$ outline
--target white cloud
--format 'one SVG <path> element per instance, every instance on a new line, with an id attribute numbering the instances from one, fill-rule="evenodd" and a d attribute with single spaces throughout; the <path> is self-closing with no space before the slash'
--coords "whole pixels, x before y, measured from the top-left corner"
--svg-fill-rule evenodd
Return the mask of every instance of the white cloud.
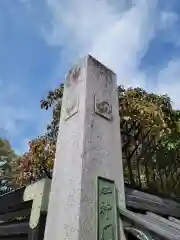
<path id="1" fill-rule="evenodd" d="M 28 121 L 31 117 L 30 113 L 27 109 L 27 112 L 24 108 L 14 107 L 9 104 L 3 104 L 5 103 L 1 104 L 0 105 L 0 115 L 2 116 L 0 119 L 0 125 L 7 134 L 8 135 L 12 137 L 18 137 L 18 136 L 21 132 L 22 128 L 21 128 L 19 123 L 21 122 Z"/>
<path id="2" fill-rule="evenodd" d="M 46 39 L 49 44 L 64 46 L 61 52 L 62 59 L 68 59 L 72 60 L 88 53 L 90 53 L 118 74 L 118 83 L 124 84 L 126 86 L 140 86 L 145 87 L 144 75 L 138 71 L 139 64 L 147 49 L 149 41 L 153 38 L 155 30 L 154 21 L 154 14 L 156 10 L 156 0 L 143 0 L 135 1 L 136 4 L 132 5 L 130 9 L 126 7 L 123 1 L 120 6 L 114 1 L 108 2 L 104 0 L 74 0 L 68 1 L 63 5 L 61 1 L 55 0 L 47 0 L 49 6 L 53 13 L 52 30 L 51 32 L 46 33 Z"/>
<path id="3" fill-rule="evenodd" d="M 155 29 L 153 20 L 154 14 L 155 1 L 143 1 L 145 2 L 139 1 L 139 3 L 126 12 L 113 24 L 100 36 L 94 44 L 93 51 L 94 55 L 105 63 L 117 73 L 118 78 L 118 82 L 127 86 L 140 86 L 145 87 L 145 85 L 143 73 L 139 72 L 138 68 L 142 58 L 147 50 L 148 44 L 154 36 Z"/>
<path id="4" fill-rule="evenodd" d="M 33 138 L 40 134 L 43 134 L 48 122 L 50 113 L 46 111 L 41 111 L 37 101 L 36 107 L 32 101 L 32 97 L 21 84 L 21 86 L 12 83 L 10 84 L 5 84 L 2 80 L 0 83 L 0 134 L 14 141 L 17 139 L 18 144 L 22 146 L 22 151 L 24 151 L 24 137 Z M 30 132 L 33 130 L 28 130 L 28 126 L 32 129 L 32 124 L 34 129 L 33 133 Z M 27 148 L 29 146 L 26 146 L 26 150 Z"/>
<path id="5" fill-rule="evenodd" d="M 0 94 L 0 128 L 9 135 L 12 136 L 17 136 L 21 132 L 21 128 L 18 128 L 17 123 L 23 121 L 27 120 L 31 118 L 29 109 L 24 108 L 24 105 L 19 106 L 17 102 L 18 97 L 21 94 L 20 89 L 17 85 L 11 84 L 5 84 L 2 79 L 1 83 Z M 16 106 L 14 106 L 14 103 L 16 103 Z"/>
<path id="6" fill-rule="evenodd" d="M 158 83 L 157 87 L 156 92 L 160 94 L 167 94 L 171 97 L 173 104 L 174 107 L 180 109 L 180 97 L 179 99 L 180 91 L 180 58 L 176 59 L 173 59 L 168 62 L 166 67 L 160 71 L 157 77 L 157 81 Z"/>
<path id="7" fill-rule="evenodd" d="M 179 17 L 177 13 L 173 12 L 162 11 L 160 15 L 160 28 L 165 29 L 172 27 L 177 21 L 178 21 Z"/>
<path id="8" fill-rule="evenodd" d="M 180 40 L 178 28 L 179 28 L 179 15 L 176 13 L 172 11 L 169 11 L 165 10 L 167 11 L 162 11 L 159 15 L 159 22 L 157 27 L 160 31 L 160 35 L 159 36 L 162 42 L 168 42 L 173 44 L 177 46 L 179 45 Z"/>
<path id="9" fill-rule="evenodd" d="M 126 6 L 126 1 L 119 1 L 122 5 L 118 5 L 118 1 L 92 0 L 67 0 L 65 4 L 58 0 L 47 0 L 48 5 L 52 13 L 53 18 L 51 31 L 47 31 L 45 36 L 48 44 L 63 46 L 63 52 L 61 49 L 61 57 L 65 62 L 67 58 L 71 62 L 85 54 L 90 53 L 103 63 L 111 68 L 117 74 L 118 80 L 118 84 L 122 84 L 127 87 L 132 86 L 139 86 L 147 89 L 150 84 L 146 84 L 152 80 L 151 75 L 155 75 L 154 73 L 149 75 L 139 69 L 142 59 L 146 53 L 150 43 L 159 30 L 167 40 L 171 38 L 175 41 L 175 35 L 174 27 L 178 20 L 178 15 L 171 11 L 158 9 L 158 0 L 134 0 L 132 5 Z M 178 70 L 179 62 L 170 60 L 166 69 L 159 69 L 159 71 L 153 79 L 158 85 L 155 91 L 159 93 L 168 93 L 171 97 L 175 105 L 180 107 L 178 104 L 178 90 L 180 85 L 178 77 L 180 70 Z M 172 77 L 174 84 L 172 86 Z"/>

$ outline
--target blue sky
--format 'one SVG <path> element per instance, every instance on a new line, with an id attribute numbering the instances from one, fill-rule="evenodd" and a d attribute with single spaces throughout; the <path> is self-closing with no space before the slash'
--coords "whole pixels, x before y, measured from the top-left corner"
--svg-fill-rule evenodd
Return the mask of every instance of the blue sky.
<path id="1" fill-rule="evenodd" d="M 180 88 L 180 4 L 179 0 L 111 0 L 13 0 L 0 0 L 0 136 L 7 138 L 18 153 L 22 153 L 28 149 L 28 141 L 43 133 L 51 114 L 40 109 L 40 100 L 45 96 L 47 91 L 52 89 L 64 80 L 64 76 L 69 68 L 78 58 L 90 53 L 116 72 L 118 83 L 128 87 L 139 86 L 161 94 L 167 93 L 172 99 L 175 108 L 180 108 L 179 92 Z"/>

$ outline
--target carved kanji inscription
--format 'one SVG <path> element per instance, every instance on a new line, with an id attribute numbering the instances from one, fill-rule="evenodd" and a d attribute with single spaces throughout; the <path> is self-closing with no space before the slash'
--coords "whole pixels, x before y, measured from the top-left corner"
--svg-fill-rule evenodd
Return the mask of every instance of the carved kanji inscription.
<path id="1" fill-rule="evenodd" d="M 118 232 L 117 215 L 116 194 L 115 183 L 112 181 L 104 178 L 98 177 L 98 197 L 97 195 L 98 203 L 98 227 L 98 240 L 118 240 Z"/>

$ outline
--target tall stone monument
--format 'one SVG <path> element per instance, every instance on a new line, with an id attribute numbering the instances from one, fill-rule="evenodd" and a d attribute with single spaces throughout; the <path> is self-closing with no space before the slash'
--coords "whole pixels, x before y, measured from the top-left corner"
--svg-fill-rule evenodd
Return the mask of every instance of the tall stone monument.
<path id="1" fill-rule="evenodd" d="M 115 181 L 118 192 L 118 205 L 125 208 L 124 183 L 122 161 L 120 133 L 120 124 L 118 108 L 118 100 L 116 88 L 116 75 L 111 71 L 91 56 L 89 55 L 70 70 L 66 78 L 62 107 L 57 146 L 51 190 L 50 195 L 48 213 L 44 240 L 96 240 L 117 240 L 117 228 L 114 216 L 110 214 L 112 206 L 104 199 L 100 214 L 104 215 L 104 221 L 106 220 L 110 222 L 103 226 L 98 217 L 98 208 L 97 204 L 98 192 L 98 177 L 101 177 L 99 184 L 104 185 L 104 194 L 108 193 L 112 193 L 111 183 L 103 179 L 110 179 Z M 107 234 L 103 233 L 107 230 Z"/>

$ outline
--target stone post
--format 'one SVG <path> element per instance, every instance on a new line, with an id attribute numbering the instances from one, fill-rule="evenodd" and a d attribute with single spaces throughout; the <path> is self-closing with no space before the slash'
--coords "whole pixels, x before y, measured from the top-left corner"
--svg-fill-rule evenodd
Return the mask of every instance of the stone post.
<path id="1" fill-rule="evenodd" d="M 45 240 L 70 240 L 106 240 L 106 237 L 101 239 L 98 234 L 99 223 L 97 219 L 97 177 L 107 178 L 115 181 L 118 192 L 118 205 L 125 208 L 124 184 L 121 147 L 120 132 L 120 123 L 118 107 L 118 100 L 116 86 L 116 75 L 111 71 L 91 56 L 89 55 L 70 70 L 66 78 L 62 107 L 54 169 L 49 203 L 48 212 L 45 235 Z M 116 236 L 112 240 L 119 240 Z"/>

